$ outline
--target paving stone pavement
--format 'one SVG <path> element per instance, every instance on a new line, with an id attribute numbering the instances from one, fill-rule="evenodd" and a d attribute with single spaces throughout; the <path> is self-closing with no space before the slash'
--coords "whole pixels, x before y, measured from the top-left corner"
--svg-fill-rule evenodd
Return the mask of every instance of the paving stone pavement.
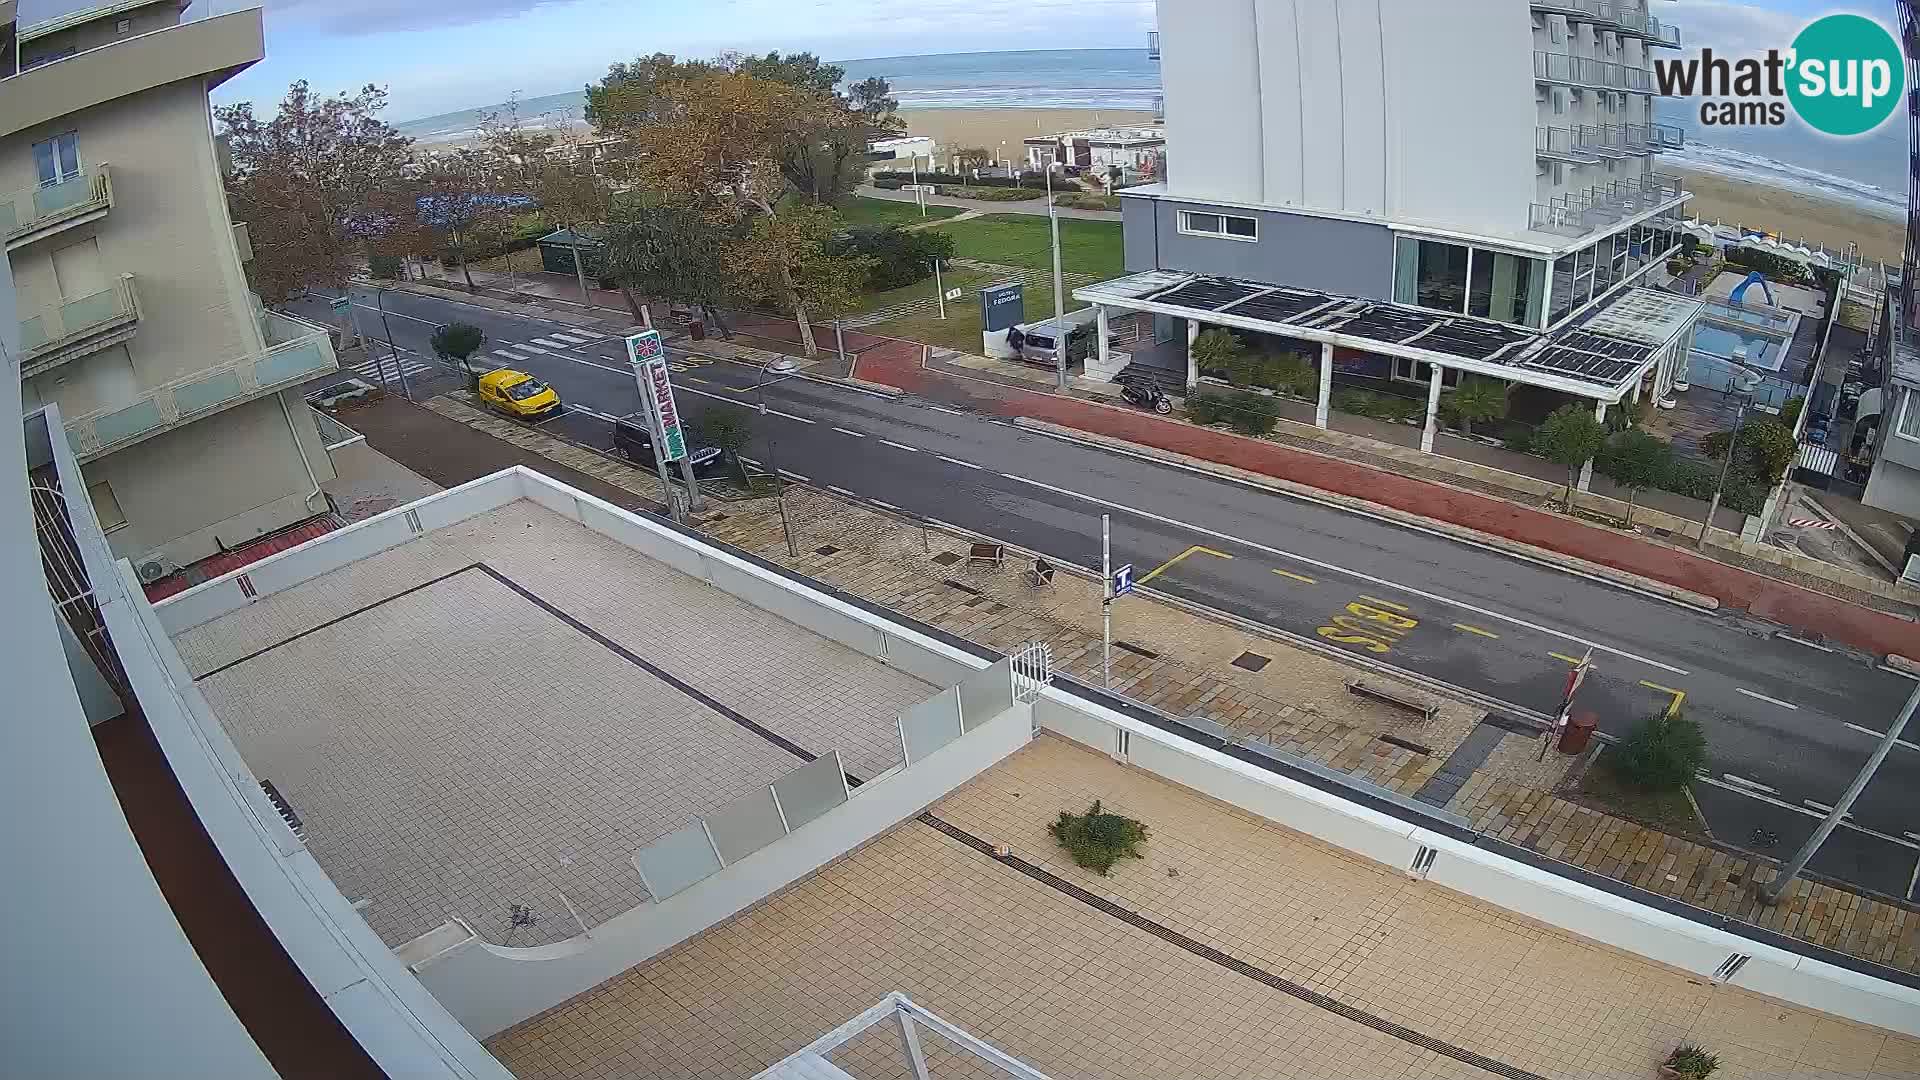
<path id="1" fill-rule="evenodd" d="M 1477 710 L 1447 702 L 1433 727 L 1413 735 L 1398 716 L 1382 716 L 1345 691 L 1346 668 L 1169 605 L 1131 595 L 1116 606 L 1116 636 L 1160 654 L 1152 658 L 1115 650 L 1114 689 L 1177 715 L 1206 715 L 1246 735 L 1263 734 L 1272 744 L 1409 796 L 1422 788 L 1482 716 Z M 1627 883 L 1838 951 L 1908 971 L 1920 970 L 1920 911 L 1802 878 L 1770 909 L 1750 900 L 1742 881 L 1771 878 L 1771 861 L 1721 850 L 1611 816 L 1554 795 L 1567 763 L 1555 753 L 1539 766 L 1529 761 L 1539 745 L 1525 736 L 1509 735 L 1447 805 L 1489 835 Z M 1098 686 L 1101 648 L 1095 586 L 1060 576 L 1058 595 L 1037 596 L 1023 581 L 1023 566 L 994 573 L 933 565 L 933 554 L 964 551 L 964 542 L 812 489 L 790 489 L 789 510 L 805 537 L 799 560 L 788 558 L 774 499 L 733 503 L 701 526 L 712 536 L 905 614 L 1000 650 L 1050 639 L 1058 667 Z M 596 454 L 608 468 L 607 482 L 644 494 L 658 485 L 651 475 Z M 570 445 L 501 420 L 509 440 L 526 447 Z M 1257 675 L 1231 666 L 1232 659 L 1249 648 L 1277 659 Z M 428 406 L 445 415 L 495 419 L 441 398 Z M 1380 741 L 1388 731 L 1433 750 L 1424 756 Z M 946 584 L 949 579 L 979 590 L 980 596 Z M 827 556 L 815 552 L 825 545 L 841 549 Z"/>

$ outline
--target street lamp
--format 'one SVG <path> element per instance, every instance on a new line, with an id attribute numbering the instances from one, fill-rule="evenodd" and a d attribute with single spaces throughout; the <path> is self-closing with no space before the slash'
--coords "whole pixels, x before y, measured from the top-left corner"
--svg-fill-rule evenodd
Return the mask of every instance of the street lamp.
<path id="1" fill-rule="evenodd" d="M 1051 243 L 1055 324 L 1055 353 L 1058 390 L 1065 392 L 1068 387 L 1067 332 L 1064 321 L 1064 291 L 1058 215 L 1055 205 L 1051 179 L 1056 162 L 1048 161 L 1045 167 Z"/>
<path id="2" fill-rule="evenodd" d="M 790 557 L 798 559 L 797 547 L 784 502 L 784 479 L 779 468 L 777 454 L 777 442 L 769 432 L 767 439 L 770 466 L 773 472 L 776 488 L 776 500 Z M 782 356 L 768 363 L 762 370 L 764 376 L 751 388 L 757 398 L 759 415 L 764 418 L 769 412 L 764 393 L 765 386 L 791 375 L 798 370 L 798 365 L 792 358 Z"/>

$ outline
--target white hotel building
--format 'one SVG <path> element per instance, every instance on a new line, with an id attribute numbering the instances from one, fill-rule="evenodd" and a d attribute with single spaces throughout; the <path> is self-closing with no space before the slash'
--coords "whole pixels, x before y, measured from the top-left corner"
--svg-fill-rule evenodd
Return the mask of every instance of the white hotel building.
<path id="1" fill-rule="evenodd" d="M 1636 0 L 1182 0 L 1158 5 L 1168 162 L 1166 182 L 1122 191 L 1128 277 L 1075 293 L 1112 317 L 1130 311 L 1155 318 L 1131 356 L 1107 358 L 1109 373 L 1130 362 L 1180 375 L 1182 343 L 1210 324 L 1319 344 L 1324 355 L 1320 419 L 1324 426 L 1330 373 L 1377 362 L 1387 377 L 1432 382 L 1430 400 L 1468 371 L 1594 399 L 1599 409 L 1649 390 L 1663 397 L 1685 360 L 1695 304 L 1654 290 L 1632 291 L 1673 251 L 1688 192 L 1659 166 L 1659 154 L 1682 144 L 1680 129 L 1653 121 L 1652 58 L 1660 48 L 1678 48 L 1679 33 Z M 1600 312 L 1631 293 L 1633 314 Z"/>

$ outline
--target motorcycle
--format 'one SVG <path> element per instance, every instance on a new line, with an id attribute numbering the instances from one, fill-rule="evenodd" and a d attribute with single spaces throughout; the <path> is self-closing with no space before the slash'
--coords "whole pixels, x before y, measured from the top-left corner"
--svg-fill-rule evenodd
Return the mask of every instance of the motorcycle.
<path id="1" fill-rule="evenodd" d="M 1162 415 L 1169 414 L 1172 410 L 1171 401 L 1157 383 L 1138 381 L 1131 381 L 1122 384 L 1121 396 L 1123 400 Z"/>

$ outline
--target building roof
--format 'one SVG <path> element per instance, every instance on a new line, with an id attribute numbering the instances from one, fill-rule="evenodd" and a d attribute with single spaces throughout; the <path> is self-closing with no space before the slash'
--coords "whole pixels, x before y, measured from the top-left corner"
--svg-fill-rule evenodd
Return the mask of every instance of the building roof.
<path id="1" fill-rule="evenodd" d="M 1577 325 L 1548 335 L 1486 320 L 1330 293 L 1170 271 L 1152 271 L 1076 289 L 1075 299 L 1397 356 L 1601 400 L 1618 401 L 1642 377 L 1662 349 L 1682 335 L 1702 307 L 1700 302 L 1646 288 L 1631 288 Z"/>
<path id="2" fill-rule="evenodd" d="M 89 23 L 115 17 L 144 8 L 165 5 L 181 12 L 185 12 L 193 0 L 115 0 L 111 2 L 87 7 L 20 27 L 18 31 L 18 39 L 20 44 Z"/>
<path id="3" fill-rule="evenodd" d="M 1164 131 L 1153 128 L 1096 128 L 1029 137 L 1022 141 L 1029 145 L 1048 145 L 1059 142 L 1086 141 L 1095 145 L 1133 145 L 1166 142 Z"/>
<path id="4" fill-rule="evenodd" d="M 567 229 L 561 229 L 540 238 L 537 242 L 542 245 L 550 244 L 572 246 L 577 242 L 579 246 L 586 247 L 594 247 L 601 246 L 602 241 L 584 233 L 579 234 L 576 242 L 574 231 Z"/>

